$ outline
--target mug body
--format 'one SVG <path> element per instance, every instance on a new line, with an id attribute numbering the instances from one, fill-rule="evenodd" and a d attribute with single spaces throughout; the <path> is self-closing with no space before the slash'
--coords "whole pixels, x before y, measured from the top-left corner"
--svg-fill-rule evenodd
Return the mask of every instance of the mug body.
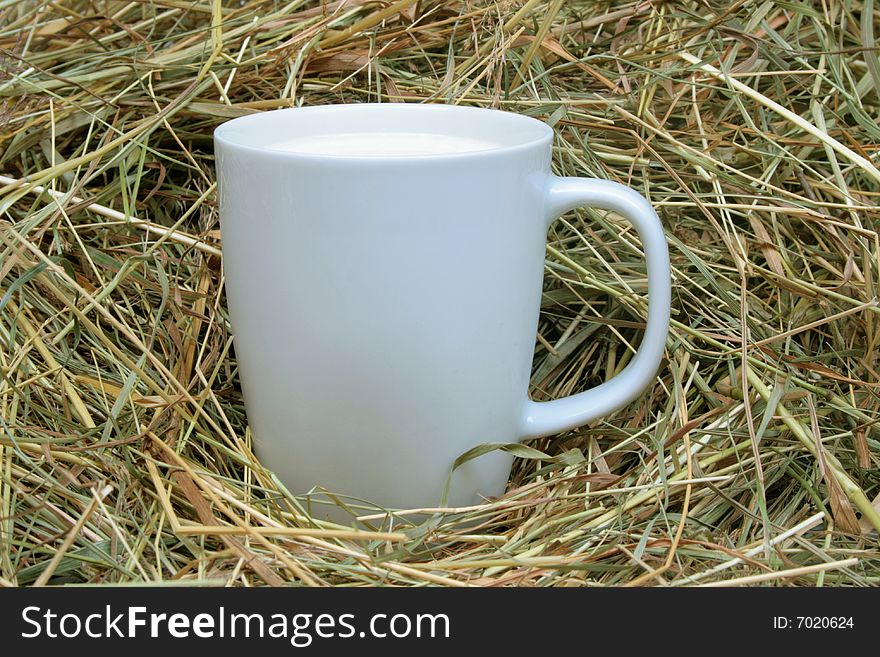
<path id="1" fill-rule="evenodd" d="M 455 458 L 481 443 L 509 443 L 519 440 L 518 429 L 527 393 L 541 297 L 546 232 L 544 188 L 550 169 L 552 130 L 540 121 L 506 112 L 438 105 L 369 104 L 294 108 L 246 116 L 223 124 L 215 133 L 226 292 L 244 398 L 258 456 L 294 494 L 321 497 L 323 491 L 387 508 L 437 507 Z M 303 137 L 363 133 L 429 135 L 488 141 L 491 147 L 406 154 L 385 153 L 335 154 L 299 152 L 278 146 Z M 459 508 L 503 493 L 513 457 L 495 450 L 455 469 L 447 504 Z M 321 506 L 311 506 L 312 514 L 322 516 Z"/>

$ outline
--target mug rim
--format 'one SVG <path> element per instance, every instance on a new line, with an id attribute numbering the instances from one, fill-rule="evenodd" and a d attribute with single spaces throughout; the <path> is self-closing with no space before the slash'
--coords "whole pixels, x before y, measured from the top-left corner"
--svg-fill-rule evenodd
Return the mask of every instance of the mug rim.
<path id="1" fill-rule="evenodd" d="M 268 110 L 234 118 L 217 126 L 213 132 L 214 144 L 265 156 L 276 156 L 288 159 L 313 159 L 327 161 L 351 160 L 376 162 L 381 161 L 397 162 L 486 157 L 511 154 L 552 143 L 554 129 L 538 119 L 514 112 L 487 108 L 436 103 L 360 103 L 319 105 Z M 346 133 L 371 132 L 363 129 L 332 130 L 333 121 L 345 120 L 346 116 L 364 121 L 373 118 L 380 120 L 431 120 L 429 134 L 463 137 L 482 136 L 478 126 L 491 126 L 496 146 L 477 150 L 411 154 L 379 154 L 300 152 L 273 148 L 269 145 L 279 139 L 274 129 L 286 117 L 327 121 L 319 124 L 323 129 L 306 132 L 305 136 Z M 414 132 L 391 128 L 380 132 Z"/>

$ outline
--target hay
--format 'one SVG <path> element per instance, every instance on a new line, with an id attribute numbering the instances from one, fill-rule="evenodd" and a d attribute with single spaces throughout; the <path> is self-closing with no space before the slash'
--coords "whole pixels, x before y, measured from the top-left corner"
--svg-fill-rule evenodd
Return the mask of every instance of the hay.
<path id="1" fill-rule="evenodd" d="M 187 0 L 56 2 L 0 2 L 0 370 L 0 584 L 159 582 L 227 584 L 560 586 L 737 584 L 874 586 L 879 580 L 880 474 L 878 169 L 880 66 L 874 42 L 878 10 L 871 0 L 815 3 L 468 1 L 191 2 Z M 673 317 L 666 362 L 653 389 L 627 408 L 588 428 L 530 443 L 542 456 L 517 460 L 506 496 L 456 518 L 439 513 L 429 524 L 377 523 L 372 533 L 315 522 L 251 453 L 225 307 L 211 144 L 211 129 L 229 117 L 289 105 L 395 100 L 459 103 L 501 108 L 541 118 L 556 128 L 555 172 L 615 179 L 649 196 L 667 227 L 674 272 Z M 639 244 L 629 226 L 599 212 L 571 212 L 551 228 L 532 392 L 540 400 L 593 386 L 624 367 L 638 342 L 645 311 L 645 280 Z"/>

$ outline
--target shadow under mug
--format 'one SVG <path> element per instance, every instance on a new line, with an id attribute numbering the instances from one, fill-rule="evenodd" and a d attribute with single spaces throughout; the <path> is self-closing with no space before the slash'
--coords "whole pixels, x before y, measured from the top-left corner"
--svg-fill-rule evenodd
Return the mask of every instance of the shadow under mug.
<path id="1" fill-rule="evenodd" d="M 665 348 L 670 312 L 670 269 L 664 232 L 655 211 L 641 195 L 622 185 L 604 180 L 553 176 L 550 171 L 553 131 L 541 121 L 509 112 L 446 105 L 358 104 L 285 109 L 244 116 L 224 123 L 214 131 L 226 291 L 244 399 L 258 457 L 293 494 L 317 497 L 322 489 L 391 509 L 436 507 L 457 457 L 482 443 L 510 443 L 572 429 L 607 414 L 634 400 L 654 378 Z M 532 402 L 527 394 L 539 315 L 547 228 L 556 217 L 580 205 L 612 210 L 634 224 L 644 247 L 649 288 L 647 325 L 638 352 L 620 374 L 595 388 L 554 401 Z M 453 508 L 477 504 L 504 491 L 513 456 L 495 450 L 461 465 L 453 471 L 446 503 Z M 388 134 L 426 144 L 421 151 L 296 149 L 296 140 L 354 135 L 381 142 Z M 312 504 L 312 515 L 338 518 L 338 514 Z"/>

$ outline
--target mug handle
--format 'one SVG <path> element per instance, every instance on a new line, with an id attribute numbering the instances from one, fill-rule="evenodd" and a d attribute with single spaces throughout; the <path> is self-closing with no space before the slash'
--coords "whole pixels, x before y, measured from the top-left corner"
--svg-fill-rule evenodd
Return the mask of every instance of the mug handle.
<path id="1" fill-rule="evenodd" d="M 574 207 L 586 206 L 615 211 L 625 217 L 634 225 L 643 244 L 647 267 L 649 300 L 646 328 L 637 353 L 624 370 L 610 380 L 586 391 L 556 400 L 541 402 L 526 400 L 520 431 L 521 440 L 559 433 L 582 425 L 617 410 L 633 400 L 647 387 L 654 377 L 664 353 L 670 318 L 671 294 L 671 273 L 666 239 L 659 217 L 646 199 L 628 187 L 612 181 L 550 175 L 545 187 L 546 220 L 548 224 Z"/>

